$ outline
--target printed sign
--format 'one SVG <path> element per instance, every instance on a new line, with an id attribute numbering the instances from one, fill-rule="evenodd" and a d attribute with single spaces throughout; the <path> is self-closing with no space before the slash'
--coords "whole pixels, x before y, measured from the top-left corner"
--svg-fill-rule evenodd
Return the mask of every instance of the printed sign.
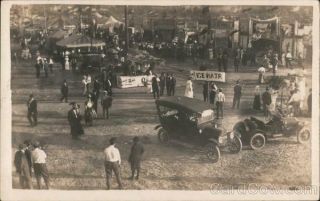
<path id="1" fill-rule="evenodd" d="M 126 88 L 137 87 L 141 87 L 145 86 L 147 81 L 148 81 L 148 76 L 118 76 L 117 79 L 117 86 L 120 88 Z"/>
<path id="2" fill-rule="evenodd" d="M 224 72 L 208 71 L 192 71 L 194 70 L 190 71 L 191 76 L 193 80 L 197 80 L 210 81 L 225 82 L 225 74 Z"/>

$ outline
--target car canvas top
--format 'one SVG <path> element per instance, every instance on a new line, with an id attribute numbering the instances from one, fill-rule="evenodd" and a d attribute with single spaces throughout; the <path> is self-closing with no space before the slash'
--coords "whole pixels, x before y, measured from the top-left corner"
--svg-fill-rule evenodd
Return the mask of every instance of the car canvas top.
<path id="1" fill-rule="evenodd" d="M 181 96 L 172 96 L 168 97 L 164 97 L 157 100 L 156 101 L 157 106 L 158 104 L 161 105 L 182 110 L 189 112 L 194 112 L 199 114 L 203 114 L 201 113 L 206 110 L 212 109 L 212 106 L 209 104 L 200 100 L 192 98 Z"/>

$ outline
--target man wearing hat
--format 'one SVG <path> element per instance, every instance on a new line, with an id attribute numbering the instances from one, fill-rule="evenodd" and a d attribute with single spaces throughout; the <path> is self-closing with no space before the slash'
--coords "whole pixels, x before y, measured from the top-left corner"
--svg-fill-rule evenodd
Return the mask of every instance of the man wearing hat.
<path id="1" fill-rule="evenodd" d="M 31 126 L 36 126 L 37 124 L 37 101 L 34 99 L 33 94 L 30 94 L 29 99 L 27 103 L 28 111 L 27 117 Z"/>
<path id="2" fill-rule="evenodd" d="M 266 87 L 266 91 L 262 94 L 262 99 L 264 114 L 265 118 L 269 118 L 270 113 L 269 108 L 272 101 L 270 92 L 269 91 L 269 87 Z"/>
<path id="3" fill-rule="evenodd" d="M 81 116 L 79 111 L 79 107 L 81 107 L 74 102 L 73 102 L 69 104 L 72 105 L 72 109 L 68 111 L 68 119 L 71 129 L 72 140 L 73 139 L 78 139 L 79 136 L 83 134 L 84 134 L 83 128 L 81 124 Z"/>
<path id="4" fill-rule="evenodd" d="M 49 181 L 49 175 L 46 164 L 46 160 L 47 156 L 45 152 L 40 148 L 40 144 L 37 140 L 35 143 L 34 141 L 34 149 L 32 152 L 32 158 L 35 176 L 36 177 L 38 189 L 41 189 L 41 177 L 43 177 L 47 190 L 48 189 L 50 188 Z"/>
<path id="5" fill-rule="evenodd" d="M 16 171 L 19 175 L 19 180 L 21 188 L 26 189 L 32 189 L 31 171 L 25 151 L 27 147 L 25 144 L 20 144 L 19 146 L 19 150 L 15 153 L 14 162 L 14 166 L 15 164 Z"/>
<path id="6" fill-rule="evenodd" d="M 114 172 L 120 190 L 121 189 L 123 188 L 122 185 L 120 174 L 121 157 L 118 148 L 115 147 L 116 139 L 117 138 L 113 137 L 109 140 L 110 144 L 104 151 L 105 161 L 106 181 L 108 191 L 110 188 L 110 180 L 112 176 L 112 172 Z"/>
<path id="7" fill-rule="evenodd" d="M 113 101 L 112 97 L 109 92 L 105 91 L 104 90 L 104 94 L 101 99 L 101 104 L 103 111 L 103 118 L 105 118 L 109 119 L 109 109 L 112 105 L 112 99 Z"/>
<path id="8" fill-rule="evenodd" d="M 234 87 L 234 91 L 233 104 L 232 109 L 236 108 L 235 107 L 235 105 L 237 105 L 237 109 L 239 109 L 241 94 L 242 96 L 242 88 L 239 83 L 241 81 L 237 80 L 236 83 L 236 85 Z"/>
<path id="9" fill-rule="evenodd" d="M 64 99 L 66 103 L 67 101 L 68 103 L 68 90 L 69 92 L 68 87 L 68 85 L 66 80 L 65 79 L 61 87 L 61 91 L 62 97 L 61 96 L 60 100 L 62 103 Z"/>
<path id="10" fill-rule="evenodd" d="M 135 173 L 136 170 L 137 172 L 136 178 L 138 181 L 139 177 L 140 169 L 140 165 L 143 153 L 144 153 L 144 148 L 142 143 L 140 142 L 139 137 L 135 136 L 133 139 L 133 144 L 131 148 L 131 151 L 129 156 L 129 160 L 128 160 L 131 166 L 132 176 L 129 178 L 133 180 Z"/>

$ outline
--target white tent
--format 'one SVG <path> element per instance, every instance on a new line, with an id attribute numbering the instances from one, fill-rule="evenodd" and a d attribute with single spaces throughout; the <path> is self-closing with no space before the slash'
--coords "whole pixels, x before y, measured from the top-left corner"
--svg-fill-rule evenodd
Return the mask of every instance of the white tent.
<path id="1" fill-rule="evenodd" d="M 122 24 L 124 23 L 122 22 L 121 22 L 116 19 L 112 16 L 111 15 L 105 24 L 107 27 L 111 27 L 109 26 L 114 27 L 118 27 Z"/>

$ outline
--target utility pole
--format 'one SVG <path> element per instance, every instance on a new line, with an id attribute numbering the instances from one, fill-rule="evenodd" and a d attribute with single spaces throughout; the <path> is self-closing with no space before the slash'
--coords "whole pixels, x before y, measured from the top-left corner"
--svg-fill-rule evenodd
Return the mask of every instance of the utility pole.
<path id="1" fill-rule="evenodd" d="M 124 13 L 125 11 L 125 48 L 126 52 L 128 52 L 129 46 L 129 42 L 128 27 L 128 7 L 126 4 L 125 8 Z"/>

